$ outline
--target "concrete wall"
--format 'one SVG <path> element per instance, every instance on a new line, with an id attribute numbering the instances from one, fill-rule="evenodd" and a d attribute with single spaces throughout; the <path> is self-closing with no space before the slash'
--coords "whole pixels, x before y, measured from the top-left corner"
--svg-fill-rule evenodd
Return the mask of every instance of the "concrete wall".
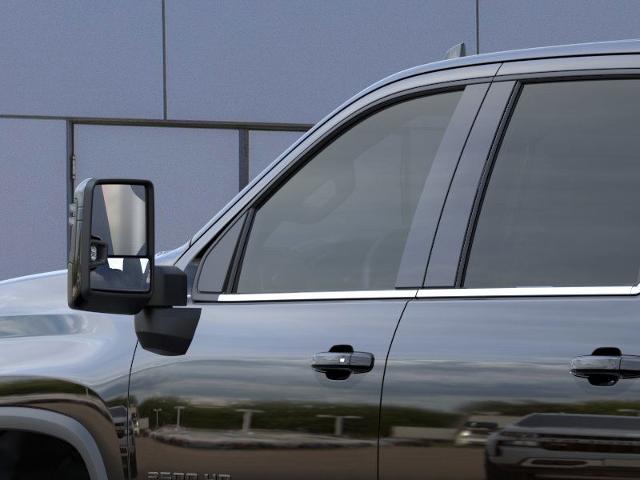
<path id="1" fill-rule="evenodd" d="M 64 267 L 66 252 L 65 229 L 69 157 L 76 155 L 78 181 L 87 176 L 138 176 L 152 178 L 158 187 L 158 248 L 168 248 L 183 242 L 245 183 L 275 158 L 306 128 L 354 93 L 386 75 L 411 66 L 441 59 L 447 48 L 464 40 L 470 53 L 553 44 L 637 37 L 640 25 L 640 3 L 635 0 L 363 0 L 243 0 L 226 1 L 194 0 L 112 0 L 108 2 L 19 0 L 0 2 L 0 143 L 0 279 Z M 194 121 L 193 128 L 176 128 L 177 121 Z M 242 122 L 243 133 L 229 126 L 228 122 Z M 242 138 L 248 138 L 249 152 L 243 157 Z"/>
<path id="2" fill-rule="evenodd" d="M 167 250 L 185 242 L 224 205 L 238 190 L 238 132 L 233 130 L 177 128 L 173 127 L 139 127 L 88 125 L 78 125 L 75 131 L 75 152 L 78 159 L 77 178 L 98 177 L 119 177 L 125 172 L 128 177 L 150 179 L 154 184 L 156 221 L 156 250 Z"/>

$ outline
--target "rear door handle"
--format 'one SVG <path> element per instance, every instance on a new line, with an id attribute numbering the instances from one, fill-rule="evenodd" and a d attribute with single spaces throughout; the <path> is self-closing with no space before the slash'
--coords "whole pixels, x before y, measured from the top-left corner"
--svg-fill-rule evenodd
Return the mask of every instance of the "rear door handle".
<path id="1" fill-rule="evenodd" d="M 622 356 L 611 356 L 589 355 L 575 357 L 571 362 L 571 373 L 577 377 L 586 378 L 591 375 L 598 374 L 619 374 L 621 364 Z"/>
<path id="2" fill-rule="evenodd" d="M 596 385 L 613 385 L 620 379 L 640 377 L 640 356 L 632 355 L 623 355 L 619 349 L 609 347 L 597 348 L 591 355 L 575 357 L 571 362 L 570 371 L 574 376 L 588 379 L 591 384 Z"/>
<path id="3" fill-rule="evenodd" d="M 315 353 L 312 360 L 311 367 L 315 370 L 322 373 L 341 372 L 347 372 L 356 374 L 370 372 L 373 368 L 375 359 L 373 354 L 365 352 L 330 352 Z"/>

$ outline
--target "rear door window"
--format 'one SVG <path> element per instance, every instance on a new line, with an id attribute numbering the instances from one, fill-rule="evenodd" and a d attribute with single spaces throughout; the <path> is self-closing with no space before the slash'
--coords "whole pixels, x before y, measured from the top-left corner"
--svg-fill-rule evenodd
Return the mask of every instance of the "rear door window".
<path id="1" fill-rule="evenodd" d="M 524 85 L 494 163 L 471 244 L 463 284 L 466 288 L 633 285 L 637 283 L 640 263 L 640 79 L 619 79 L 552 82 Z"/>

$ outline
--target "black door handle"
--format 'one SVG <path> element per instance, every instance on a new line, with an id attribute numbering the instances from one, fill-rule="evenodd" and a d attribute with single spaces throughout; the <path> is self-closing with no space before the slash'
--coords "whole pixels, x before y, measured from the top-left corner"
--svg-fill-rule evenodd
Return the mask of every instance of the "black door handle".
<path id="1" fill-rule="evenodd" d="M 323 373 L 340 372 L 360 374 L 368 372 L 372 370 L 374 365 L 375 359 L 373 354 L 365 352 L 343 351 L 331 351 L 314 354 L 312 361 L 311 366 L 314 370 Z"/>
<path id="2" fill-rule="evenodd" d="M 640 356 L 632 355 L 623 355 L 620 349 L 608 347 L 603 347 L 597 349 L 590 355 L 576 357 L 571 361 L 570 370 L 574 376 L 588 379 L 592 385 L 606 386 L 613 385 L 620 379 L 633 378 L 640 378 Z"/>

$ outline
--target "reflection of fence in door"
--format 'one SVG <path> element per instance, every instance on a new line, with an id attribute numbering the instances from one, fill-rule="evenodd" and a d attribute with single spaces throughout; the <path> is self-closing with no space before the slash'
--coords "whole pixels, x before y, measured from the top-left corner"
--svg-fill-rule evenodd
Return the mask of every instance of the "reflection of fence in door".
<path id="1" fill-rule="evenodd" d="M 249 433 L 251 429 L 251 425 L 253 414 L 258 413 L 263 413 L 263 410 L 251 409 L 236 409 L 237 412 L 243 413 L 243 418 L 241 431 L 245 433 Z"/>
<path id="2" fill-rule="evenodd" d="M 156 416 L 156 429 L 159 428 L 159 413 L 162 412 L 162 408 L 154 408 L 153 410 Z"/>
<path id="3" fill-rule="evenodd" d="M 348 415 L 339 416 L 339 415 L 320 414 L 316 416 L 319 418 L 334 418 L 334 436 L 342 436 L 344 433 L 344 420 L 359 419 L 364 418 L 360 416 Z"/>
<path id="4" fill-rule="evenodd" d="M 176 411 L 176 429 L 180 429 L 181 428 L 180 426 L 181 412 L 187 407 L 183 406 L 174 406 L 174 408 Z"/>

